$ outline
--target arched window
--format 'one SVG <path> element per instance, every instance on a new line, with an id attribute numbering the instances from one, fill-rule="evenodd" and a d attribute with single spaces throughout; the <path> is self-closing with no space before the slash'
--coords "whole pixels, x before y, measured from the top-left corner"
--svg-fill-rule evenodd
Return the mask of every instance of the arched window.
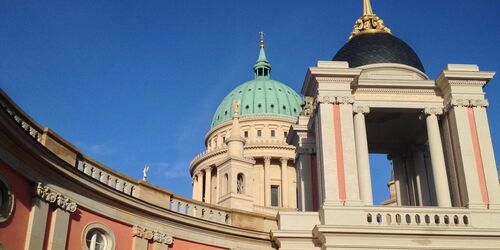
<path id="1" fill-rule="evenodd" d="M 244 194 L 244 185 L 245 187 L 244 179 L 244 175 L 241 173 L 240 172 L 237 176 L 237 193 L 240 194 Z"/>
<path id="2" fill-rule="evenodd" d="M 14 194 L 13 194 L 9 184 L 6 179 L 2 176 L 0 174 L 0 222 L 6 221 L 10 216 L 12 214 L 14 203 Z"/>
<path id="3" fill-rule="evenodd" d="M 228 186 L 229 184 L 228 175 L 227 173 L 225 174 L 224 175 L 222 187 L 222 193 L 223 195 L 228 193 L 229 188 Z"/>

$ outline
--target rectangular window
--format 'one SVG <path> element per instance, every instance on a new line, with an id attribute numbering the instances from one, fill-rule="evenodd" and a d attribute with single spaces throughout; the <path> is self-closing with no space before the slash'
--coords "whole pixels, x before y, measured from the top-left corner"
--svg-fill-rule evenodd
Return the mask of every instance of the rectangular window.
<path id="1" fill-rule="evenodd" d="M 271 206 L 277 207 L 279 204 L 279 186 L 275 185 L 274 185 L 272 186 L 271 187 Z"/>
<path id="2" fill-rule="evenodd" d="M 271 137 L 275 137 L 275 130 L 271 130 Z"/>
<path id="3" fill-rule="evenodd" d="M 262 136 L 262 130 L 257 130 L 257 136 L 260 137 Z"/>
<path id="4" fill-rule="evenodd" d="M 249 132 L 248 131 L 244 131 L 244 138 L 248 138 L 249 136 Z"/>
<path id="5" fill-rule="evenodd" d="M 226 138 L 224 136 L 223 138 L 223 143 L 227 142 L 226 141 Z"/>
<path id="6" fill-rule="evenodd" d="M 284 137 L 287 138 L 288 134 L 288 132 L 284 132 Z"/>

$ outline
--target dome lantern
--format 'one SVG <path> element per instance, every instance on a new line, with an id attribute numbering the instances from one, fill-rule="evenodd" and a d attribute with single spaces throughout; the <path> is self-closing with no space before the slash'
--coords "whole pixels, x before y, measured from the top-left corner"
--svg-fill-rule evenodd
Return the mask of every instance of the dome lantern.
<path id="1" fill-rule="evenodd" d="M 264 49 L 264 32 L 260 32 L 260 39 L 259 46 L 260 48 L 258 60 L 256 62 L 253 67 L 256 79 L 261 77 L 266 78 L 270 78 L 271 66 L 269 62 L 266 57 Z"/>

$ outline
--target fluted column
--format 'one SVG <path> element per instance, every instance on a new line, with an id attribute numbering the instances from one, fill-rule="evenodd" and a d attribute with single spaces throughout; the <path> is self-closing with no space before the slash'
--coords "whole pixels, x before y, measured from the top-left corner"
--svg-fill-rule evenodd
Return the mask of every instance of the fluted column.
<path id="1" fill-rule="evenodd" d="M 211 189 L 212 169 L 211 167 L 207 167 L 209 168 L 205 169 L 205 202 L 210 203 L 211 203 Z"/>
<path id="2" fill-rule="evenodd" d="M 265 206 L 271 206 L 271 196 L 270 177 L 271 173 L 270 168 L 271 157 L 266 157 L 268 156 L 264 157 L 264 184 L 265 202 Z"/>
<path id="3" fill-rule="evenodd" d="M 431 156 L 432 168 L 435 186 L 437 202 L 439 207 L 451 207 L 451 201 L 446 170 L 441 138 L 437 115 L 441 115 L 443 112 L 441 108 L 425 108 L 426 120 L 429 144 Z"/>
<path id="4" fill-rule="evenodd" d="M 372 189 L 371 184 L 371 177 L 369 159 L 369 155 L 367 137 L 365 119 L 364 114 L 369 114 L 369 107 L 365 106 L 354 106 L 354 118 L 356 153 L 358 169 L 358 176 L 360 193 L 360 197 L 364 205 L 373 205 Z"/>
<path id="5" fill-rule="evenodd" d="M 288 159 L 286 158 L 281 158 L 281 180 L 282 200 L 282 207 L 288 207 L 289 205 L 289 199 L 288 180 Z"/>

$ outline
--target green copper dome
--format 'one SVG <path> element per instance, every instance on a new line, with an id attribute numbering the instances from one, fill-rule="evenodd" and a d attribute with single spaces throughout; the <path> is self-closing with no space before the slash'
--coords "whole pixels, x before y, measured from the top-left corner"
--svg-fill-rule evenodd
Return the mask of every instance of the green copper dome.
<path id="1" fill-rule="evenodd" d="M 239 100 L 239 113 L 242 118 L 256 116 L 271 116 L 289 118 L 297 118 L 301 110 L 300 106 L 302 99 L 295 91 L 283 83 L 270 79 L 271 66 L 265 56 L 263 40 L 261 39 L 259 58 L 254 66 L 255 79 L 244 83 L 238 86 L 227 95 L 217 109 L 213 117 L 211 127 L 214 127 L 227 121 L 231 120 L 233 112 L 233 103 Z"/>

